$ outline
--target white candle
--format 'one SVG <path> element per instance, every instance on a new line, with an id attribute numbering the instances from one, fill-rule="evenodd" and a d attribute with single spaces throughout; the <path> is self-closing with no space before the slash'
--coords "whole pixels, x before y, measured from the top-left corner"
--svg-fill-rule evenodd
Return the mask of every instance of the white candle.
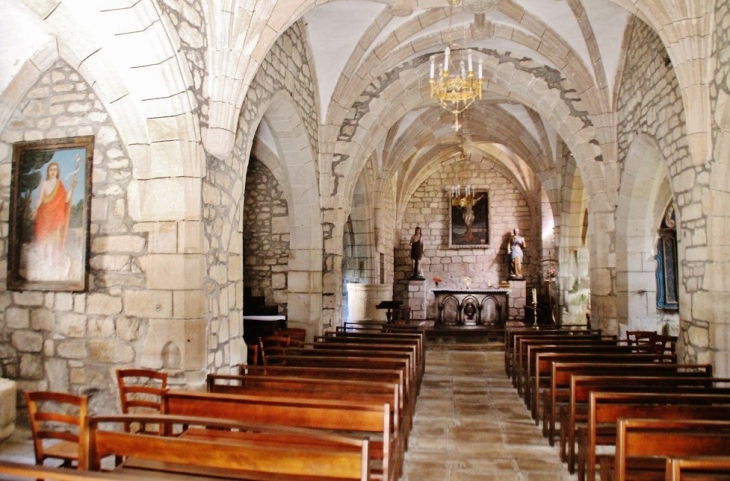
<path id="1" fill-rule="evenodd" d="M 468 53 L 468 70 L 470 73 L 473 72 L 473 63 L 471 50 L 469 50 Z"/>
<path id="2" fill-rule="evenodd" d="M 482 77 L 483 63 L 481 59 L 480 58 L 478 65 L 478 77 L 481 81 Z"/>
<path id="3" fill-rule="evenodd" d="M 533 303 L 536 303 L 537 301 L 536 288 L 532 288 L 532 295 Z"/>
<path id="4" fill-rule="evenodd" d="M 435 56 L 433 56 L 431 57 L 430 68 L 430 78 L 433 79 L 434 79 L 435 75 Z"/>
<path id="5" fill-rule="evenodd" d="M 448 46 L 445 50 L 444 59 L 444 68 L 445 72 L 448 72 L 449 70 L 449 63 L 450 49 Z"/>

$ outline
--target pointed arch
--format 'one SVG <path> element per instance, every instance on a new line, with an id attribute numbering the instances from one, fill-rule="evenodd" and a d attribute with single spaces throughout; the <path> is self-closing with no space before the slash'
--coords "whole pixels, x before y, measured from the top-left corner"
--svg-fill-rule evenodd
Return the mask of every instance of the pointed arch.
<path id="1" fill-rule="evenodd" d="M 663 314 L 656 309 L 656 264 L 655 255 L 657 232 L 667 206 L 672 199 L 672 190 L 664 160 L 655 141 L 647 135 L 636 136 L 630 147 L 624 166 L 616 216 L 616 239 L 617 267 L 616 274 L 617 316 L 621 334 L 626 330 L 643 330 L 662 331 L 662 323 L 675 322 L 674 330 L 679 329 L 677 316 Z"/>

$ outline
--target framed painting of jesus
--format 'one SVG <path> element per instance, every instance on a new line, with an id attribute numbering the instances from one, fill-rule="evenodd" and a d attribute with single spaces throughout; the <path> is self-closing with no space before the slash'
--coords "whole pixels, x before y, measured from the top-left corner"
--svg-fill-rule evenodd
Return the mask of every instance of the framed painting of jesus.
<path id="1" fill-rule="evenodd" d="M 449 201 L 450 215 L 449 238 L 449 248 L 485 248 L 489 246 L 489 208 L 487 191 L 474 191 L 467 195 L 450 196 Z"/>
<path id="2" fill-rule="evenodd" d="M 8 266 L 7 288 L 11 290 L 70 291 L 86 291 L 88 279 L 87 257 L 89 240 L 89 224 L 91 177 L 90 173 L 94 147 L 94 136 L 84 136 L 71 138 L 14 143 L 13 152 L 9 227 Z"/>

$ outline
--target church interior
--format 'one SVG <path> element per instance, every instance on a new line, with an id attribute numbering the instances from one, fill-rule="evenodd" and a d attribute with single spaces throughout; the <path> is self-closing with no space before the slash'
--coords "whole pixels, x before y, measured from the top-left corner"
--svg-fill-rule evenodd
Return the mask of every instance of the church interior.
<path id="1" fill-rule="evenodd" d="M 720 0 L 263 0 L 5 0 L 0 21 L 0 275 L 0 360 L 1 376 L 17 383 L 19 408 L 22 390 L 48 390 L 87 395 L 97 411 L 117 410 L 116 369 L 134 367 L 168 372 L 170 384 L 203 390 L 208 374 L 233 374 L 246 364 L 251 342 L 244 318 L 270 315 L 285 319 L 287 328 L 306 329 L 306 342 L 349 322 L 387 318 L 473 332 L 522 323 L 586 326 L 624 339 L 628 331 L 651 331 L 676 337 L 677 359 L 686 364 L 711 364 L 716 377 L 730 376 L 730 150 L 730 3 Z M 43 258 L 40 219 L 45 207 L 37 192 L 60 184 L 67 192 L 62 242 L 68 245 Z M 86 139 L 87 164 L 36 165 L 32 184 L 23 176 L 34 148 L 57 149 L 70 139 Z M 514 234 L 520 235 L 520 272 L 514 273 Z"/>

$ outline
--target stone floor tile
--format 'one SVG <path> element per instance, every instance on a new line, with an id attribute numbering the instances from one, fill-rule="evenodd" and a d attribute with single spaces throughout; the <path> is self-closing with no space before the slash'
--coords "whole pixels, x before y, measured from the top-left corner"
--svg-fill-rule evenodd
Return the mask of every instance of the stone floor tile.
<path id="1" fill-rule="evenodd" d="M 573 481 L 578 477 L 569 474 L 559 459 L 557 447 L 551 447 L 542 435 L 542 426 L 537 426 L 504 371 L 503 354 L 497 351 L 455 351 L 461 346 L 455 345 L 448 351 L 446 345 L 440 345 L 438 350 L 427 350 L 426 371 L 417 405 L 408 451 L 405 457 L 404 474 L 400 481 L 489 480 L 504 481 Z"/>

